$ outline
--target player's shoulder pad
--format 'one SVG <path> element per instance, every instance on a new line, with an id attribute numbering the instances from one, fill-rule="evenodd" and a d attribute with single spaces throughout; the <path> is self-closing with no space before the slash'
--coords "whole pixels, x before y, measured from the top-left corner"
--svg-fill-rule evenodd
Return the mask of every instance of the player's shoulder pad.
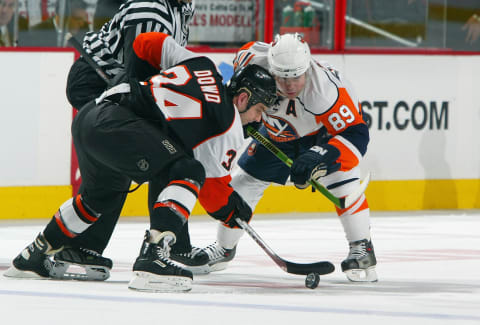
<path id="1" fill-rule="evenodd" d="M 179 62 L 177 65 L 181 65 L 184 64 L 188 65 L 189 69 L 193 71 L 196 70 L 211 70 L 214 77 L 217 78 L 219 77 L 221 82 L 223 80 L 223 76 L 220 73 L 217 66 L 216 65 L 209 57 L 205 56 L 197 56 L 195 57 L 191 57 Z"/>
<path id="2" fill-rule="evenodd" d="M 266 43 L 257 41 L 258 42 L 250 42 L 241 47 L 237 53 L 233 61 L 235 71 L 237 68 L 246 66 L 249 64 L 256 64 L 268 69 L 268 65 L 267 56 L 270 45 Z"/>
<path id="3" fill-rule="evenodd" d="M 308 73 L 307 81 L 304 92 L 305 96 L 304 100 L 308 111 L 315 115 L 319 115 L 328 111 L 338 101 L 340 94 L 339 88 L 342 87 L 341 82 L 336 78 L 332 74 L 329 70 L 319 66 L 316 62 L 312 61 Z"/>
<path id="4" fill-rule="evenodd" d="M 140 34 L 136 37 L 132 44 L 134 52 L 138 58 L 148 62 L 150 64 L 155 67 L 161 67 L 161 61 L 163 45 L 166 40 L 170 36 L 167 34 L 159 32 L 149 32 Z"/>

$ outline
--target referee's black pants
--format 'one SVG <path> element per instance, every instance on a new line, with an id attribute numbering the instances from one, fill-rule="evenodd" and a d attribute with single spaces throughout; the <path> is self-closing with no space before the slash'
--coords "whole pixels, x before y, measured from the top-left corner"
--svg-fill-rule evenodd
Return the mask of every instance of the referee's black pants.
<path id="1" fill-rule="evenodd" d="M 67 79 L 66 94 L 69 102 L 75 109 L 79 110 L 90 101 L 97 98 L 104 92 L 107 87 L 106 83 L 94 70 L 83 57 L 81 57 L 75 61 L 71 67 Z"/>

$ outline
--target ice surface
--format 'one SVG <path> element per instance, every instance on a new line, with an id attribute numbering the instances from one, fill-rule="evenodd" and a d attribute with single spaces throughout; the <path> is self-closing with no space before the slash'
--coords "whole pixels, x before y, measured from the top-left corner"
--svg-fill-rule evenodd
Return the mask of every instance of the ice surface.
<path id="1" fill-rule="evenodd" d="M 226 270 L 202 276 L 195 276 L 193 290 L 188 293 L 147 293 L 131 291 L 126 287 L 131 275 L 131 267 L 138 253 L 149 220 L 142 218 L 121 220 L 104 255 L 113 259 L 114 265 L 110 279 L 105 282 L 88 282 L 41 280 L 14 280 L 0 276 L 0 324 L 129 324 L 134 325 L 147 324 L 290 324 L 294 325 L 307 324 L 409 324 L 480 324 L 480 211 L 440 211 L 419 213 L 374 213 L 372 217 L 372 236 L 378 262 L 379 283 L 349 283 L 340 269 L 340 263 L 346 257 L 348 248 L 340 222 L 331 214 L 296 214 L 264 215 L 256 217 L 251 224 L 273 250 L 284 259 L 304 263 L 328 260 L 336 265 L 335 273 L 322 276 L 319 286 L 314 290 L 304 287 L 305 276 L 287 274 L 274 264 L 255 242 L 245 234 L 238 247 L 236 257 Z M 0 222 L 0 274 L 8 267 L 11 261 L 45 227 L 45 222 Z M 189 224 L 193 245 L 205 246 L 215 240 L 216 222 L 205 217 L 192 216 Z"/>

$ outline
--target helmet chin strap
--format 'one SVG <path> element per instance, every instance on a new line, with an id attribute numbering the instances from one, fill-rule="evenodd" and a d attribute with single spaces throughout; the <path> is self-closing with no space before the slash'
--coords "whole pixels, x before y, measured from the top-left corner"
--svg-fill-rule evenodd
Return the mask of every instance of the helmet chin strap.
<path id="1" fill-rule="evenodd" d="M 239 114 L 243 114 L 247 112 L 250 107 L 248 107 L 242 111 L 241 112 L 238 106 L 239 105 L 234 104 L 234 106 L 238 112 Z"/>
<path id="2" fill-rule="evenodd" d="M 248 106 L 248 103 L 247 106 L 243 111 L 238 110 L 239 114 L 243 114 L 247 112 L 250 108 L 252 105 Z"/>

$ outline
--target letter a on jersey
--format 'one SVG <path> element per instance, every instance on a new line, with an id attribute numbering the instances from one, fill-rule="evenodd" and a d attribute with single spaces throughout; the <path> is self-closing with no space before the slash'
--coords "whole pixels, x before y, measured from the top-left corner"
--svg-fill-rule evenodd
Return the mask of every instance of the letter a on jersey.
<path id="1" fill-rule="evenodd" d="M 295 100 L 291 100 L 293 99 L 289 100 L 289 102 L 287 106 L 287 110 L 286 113 L 287 115 L 291 114 L 296 117 L 297 117 L 297 116 L 295 108 Z"/>

